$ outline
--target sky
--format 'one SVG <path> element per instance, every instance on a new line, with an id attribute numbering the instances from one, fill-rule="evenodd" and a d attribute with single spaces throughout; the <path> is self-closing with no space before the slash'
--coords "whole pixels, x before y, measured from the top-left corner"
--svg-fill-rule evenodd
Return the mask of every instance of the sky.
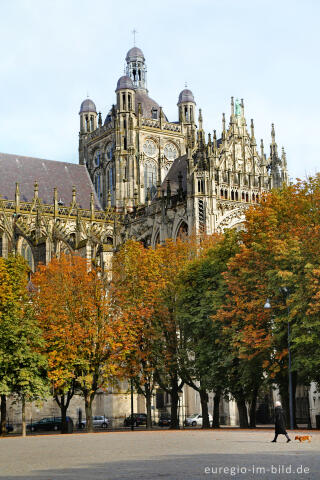
<path id="1" fill-rule="evenodd" d="M 290 179 L 302 178 L 320 171 L 319 139 L 320 129 L 320 103 L 319 96 L 320 74 L 319 54 L 320 40 L 320 0 L 102 0 L 1 0 L 0 28 L 0 152 L 78 163 L 79 110 L 81 102 L 89 95 L 104 118 L 115 101 L 116 82 L 123 73 L 126 53 L 133 45 L 132 29 L 137 29 L 136 44 L 144 53 L 148 69 L 147 78 L 149 95 L 161 105 L 170 121 L 178 120 L 177 102 L 179 93 L 187 83 L 194 95 L 197 107 L 202 109 L 206 133 L 216 129 L 220 134 L 222 111 L 230 118 L 230 97 L 243 98 L 248 127 L 253 117 L 257 144 L 262 137 L 267 148 L 270 142 L 271 123 L 275 123 L 277 147 L 286 149 Z"/>

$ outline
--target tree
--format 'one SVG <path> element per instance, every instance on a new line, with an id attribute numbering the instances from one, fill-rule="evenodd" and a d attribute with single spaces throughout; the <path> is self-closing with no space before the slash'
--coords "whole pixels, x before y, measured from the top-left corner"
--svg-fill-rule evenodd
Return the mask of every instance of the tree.
<path id="1" fill-rule="evenodd" d="M 11 394 L 15 395 L 22 401 L 22 434 L 26 435 L 25 410 L 26 402 L 45 397 L 48 393 L 46 374 L 46 359 L 40 352 L 42 341 L 39 328 L 33 314 L 33 310 L 28 293 L 28 267 L 24 259 L 19 256 L 9 256 L 8 260 L 0 257 L 0 283 L 1 287 L 0 300 L 0 385 L 2 397 L 1 402 L 1 418 L 2 434 L 5 434 L 6 418 L 6 395 Z"/>
<path id="2" fill-rule="evenodd" d="M 159 347 L 160 336 L 156 320 L 159 309 L 159 289 L 161 288 L 162 280 L 155 250 L 145 248 L 140 242 L 128 240 L 116 255 L 113 262 L 111 294 L 114 303 L 117 307 L 117 313 L 130 330 L 132 337 L 130 351 L 124 368 L 127 377 L 133 380 L 137 391 L 145 397 L 147 414 L 147 429 L 151 428 L 152 424 L 151 413 L 151 404 L 155 383 L 155 373 L 160 352 Z"/>
<path id="3" fill-rule="evenodd" d="M 38 289 L 34 298 L 37 315 L 45 341 L 45 351 L 48 357 L 48 375 L 55 391 L 54 395 L 61 409 L 63 431 L 66 431 L 66 416 L 68 406 L 77 386 L 84 397 L 86 416 L 86 426 L 88 431 L 92 431 L 92 404 L 98 390 L 109 384 L 117 375 L 117 366 L 126 351 L 125 338 L 122 334 L 125 330 L 113 314 L 107 288 L 107 282 L 98 269 L 89 270 L 87 260 L 77 256 L 63 255 L 59 258 L 54 258 L 46 267 L 41 265 L 33 280 Z"/>
<path id="4" fill-rule="evenodd" d="M 215 391 L 213 418 L 213 427 L 219 427 L 219 407 L 221 395 L 227 390 L 226 380 L 227 372 L 225 358 L 226 354 L 225 339 L 219 322 L 212 322 L 212 317 L 223 303 L 227 288 L 223 273 L 227 267 L 227 263 L 230 259 L 239 249 L 238 240 L 238 235 L 234 230 L 229 230 L 222 236 L 217 236 L 213 245 L 205 250 L 201 255 L 186 265 L 185 269 L 179 274 L 178 303 L 178 317 L 182 337 L 185 343 L 185 357 L 183 361 L 183 377 L 186 383 L 199 392 L 202 408 L 203 428 L 209 427 L 208 406 L 208 391 Z"/>

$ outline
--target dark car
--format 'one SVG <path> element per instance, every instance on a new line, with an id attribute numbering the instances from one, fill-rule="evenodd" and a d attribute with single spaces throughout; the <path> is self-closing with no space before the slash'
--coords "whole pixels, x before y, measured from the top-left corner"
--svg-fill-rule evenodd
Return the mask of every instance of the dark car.
<path id="1" fill-rule="evenodd" d="M 13 432 L 14 428 L 12 424 L 8 424 L 7 423 L 6 428 L 7 433 Z"/>
<path id="2" fill-rule="evenodd" d="M 125 418 L 124 422 L 124 426 L 131 426 L 133 421 L 133 425 L 135 426 L 146 425 L 147 421 L 147 415 L 142 413 L 134 413 L 133 416 L 133 420 L 131 416 L 131 415 Z"/>
<path id="3" fill-rule="evenodd" d="M 170 426 L 171 424 L 171 415 L 168 413 L 162 413 L 159 418 L 159 422 L 158 425 L 162 427 L 163 426 Z"/>
<path id="4" fill-rule="evenodd" d="M 45 417 L 45 418 L 27 425 L 27 429 L 33 432 L 34 431 L 56 431 L 61 430 L 62 425 L 62 421 L 61 417 Z M 73 422 L 71 418 L 67 416 L 66 418 L 67 420 L 67 424 L 73 424 Z"/>

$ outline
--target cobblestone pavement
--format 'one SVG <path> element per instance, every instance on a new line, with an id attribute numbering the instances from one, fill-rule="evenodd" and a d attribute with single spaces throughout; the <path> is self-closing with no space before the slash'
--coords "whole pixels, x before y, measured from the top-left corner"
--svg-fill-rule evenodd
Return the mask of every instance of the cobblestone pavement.
<path id="1" fill-rule="evenodd" d="M 289 433 L 293 441 L 288 444 L 283 436 L 278 437 L 278 444 L 270 443 L 273 437 L 273 431 L 246 431 L 242 430 L 226 431 L 170 431 L 166 430 L 153 432 L 110 432 L 87 434 L 55 435 L 32 436 L 25 438 L 16 437 L 8 438 L 0 438 L 0 479 L 75 480 L 135 480 L 142 479 L 146 480 L 161 479 L 173 480 L 192 479 L 239 479 L 243 480 L 256 479 L 293 479 L 320 480 L 320 433 L 312 431 L 312 442 L 300 443 L 294 440 L 295 432 Z"/>

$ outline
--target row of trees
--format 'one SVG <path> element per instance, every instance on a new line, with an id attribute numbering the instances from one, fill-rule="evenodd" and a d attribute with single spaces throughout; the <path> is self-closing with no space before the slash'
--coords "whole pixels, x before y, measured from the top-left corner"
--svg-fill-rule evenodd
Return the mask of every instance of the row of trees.
<path id="1" fill-rule="evenodd" d="M 222 396 L 231 396 L 237 403 L 241 427 L 254 426 L 258 393 L 277 387 L 286 410 L 289 411 L 288 381 L 288 323 L 292 332 L 289 339 L 293 358 L 292 371 L 294 395 L 298 383 L 308 385 L 313 381 L 319 386 L 320 292 L 320 175 L 272 192 L 264 197 L 258 206 L 254 206 L 247 211 L 243 232 L 226 231 L 224 235 L 216 235 L 209 238 L 189 238 L 175 242 L 169 241 L 153 250 L 146 250 L 137 242 L 129 241 L 115 258 L 113 285 L 115 292 L 115 300 L 132 325 L 140 325 L 139 341 L 135 345 L 134 357 L 137 367 L 136 383 L 149 405 L 152 389 L 156 383 L 171 395 L 172 428 L 177 426 L 178 394 L 184 383 L 199 391 L 205 428 L 209 426 L 208 411 L 208 392 L 215 392 L 213 417 L 215 426 L 219 426 L 219 403 Z M 263 308 L 268 298 L 272 309 Z"/>
<path id="2" fill-rule="evenodd" d="M 256 397 L 265 388 L 277 385 L 284 404 L 288 408 L 287 327 L 290 322 L 294 388 L 298 382 L 319 384 L 320 284 L 320 177 L 314 177 L 266 195 L 260 203 L 247 211 L 244 232 L 226 231 L 224 235 L 205 237 L 190 236 L 147 249 L 139 242 L 130 239 L 114 256 L 111 284 L 96 268 L 89 269 L 86 260 L 75 256 L 64 256 L 40 267 L 32 279 L 32 288 L 27 288 L 27 270 L 24 262 L 18 256 L 0 260 L 0 384 L 2 432 L 5 426 L 5 401 L 7 395 L 14 394 L 22 400 L 23 410 L 26 401 L 42 398 L 52 392 L 60 407 L 64 425 L 70 400 L 77 390 L 84 397 L 88 430 L 92 429 L 92 403 L 98 389 L 105 389 L 123 379 L 132 379 L 137 391 L 145 397 L 148 421 L 147 425 L 151 428 L 151 401 L 157 384 L 171 396 L 171 428 L 178 428 L 178 411 L 179 395 L 185 383 L 197 390 L 201 400 L 204 427 L 209 427 L 208 408 L 208 393 L 214 391 L 213 427 L 219 427 L 219 406 L 221 398 L 232 395 L 239 409 L 240 427 L 255 426 Z M 268 311 L 263 307 L 268 297 L 272 306 Z"/>

